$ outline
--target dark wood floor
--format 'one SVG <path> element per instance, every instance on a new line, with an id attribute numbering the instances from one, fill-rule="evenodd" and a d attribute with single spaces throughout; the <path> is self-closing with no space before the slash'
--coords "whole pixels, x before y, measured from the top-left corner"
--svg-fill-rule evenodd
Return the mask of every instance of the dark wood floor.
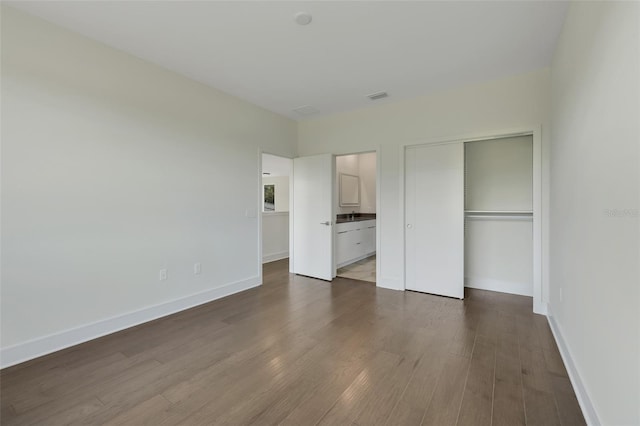
<path id="1" fill-rule="evenodd" d="M 265 265 L 263 286 L 1 371 L 1 420 L 3 425 L 60 424 L 243 425 L 247 424 L 320 425 L 579 425 L 585 423 L 545 317 L 531 314 L 531 298 L 474 290 L 462 301 L 416 293 L 378 289 L 369 283 L 342 279 L 329 283 L 287 274 L 286 260 Z"/>

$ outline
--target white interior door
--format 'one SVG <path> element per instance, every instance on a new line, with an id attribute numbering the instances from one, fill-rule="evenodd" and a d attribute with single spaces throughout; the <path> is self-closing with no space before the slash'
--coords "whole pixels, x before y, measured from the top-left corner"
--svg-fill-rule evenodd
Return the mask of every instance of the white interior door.
<path id="1" fill-rule="evenodd" d="M 463 299 L 464 295 L 464 146 L 461 142 L 452 144 L 430 145 L 407 148 L 405 158 L 406 218 L 405 222 L 406 284 L 406 289 Z"/>
<path id="2" fill-rule="evenodd" d="M 294 158 L 293 179 L 293 268 L 294 273 L 330 281 L 335 275 L 333 256 L 333 234 L 334 214 L 333 199 L 334 177 L 334 165 L 333 156 L 329 154 Z"/>

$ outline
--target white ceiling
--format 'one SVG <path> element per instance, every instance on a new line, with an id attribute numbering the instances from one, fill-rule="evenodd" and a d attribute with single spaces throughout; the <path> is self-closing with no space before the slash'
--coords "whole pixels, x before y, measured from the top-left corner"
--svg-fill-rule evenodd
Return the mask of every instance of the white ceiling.
<path id="1" fill-rule="evenodd" d="M 269 173 L 263 177 L 291 176 L 292 159 L 277 156 L 269 154 L 262 154 L 262 173 Z"/>
<path id="2" fill-rule="evenodd" d="M 297 119 L 304 118 L 292 109 L 309 104 L 319 111 L 313 117 L 421 95 L 451 87 L 499 78 L 541 68 L 549 65 L 567 8 L 567 3 L 554 1 L 520 1 L 422 2 L 384 1 L 304 2 L 124 1 L 58 1 L 54 2 L 10 2 L 13 6 L 209 85 L 275 112 Z M 294 15 L 302 10 L 313 15 L 313 22 L 306 26 L 296 25 Z M 376 102 L 369 100 L 365 95 L 386 90 L 390 97 Z"/>

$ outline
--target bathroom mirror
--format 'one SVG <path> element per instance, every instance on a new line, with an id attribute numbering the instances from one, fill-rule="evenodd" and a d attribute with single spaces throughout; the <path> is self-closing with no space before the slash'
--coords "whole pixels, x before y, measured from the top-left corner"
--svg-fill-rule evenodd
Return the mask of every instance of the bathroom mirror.
<path id="1" fill-rule="evenodd" d="M 339 182 L 339 204 L 344 207 L 349 206 L 360 206 L 360 190 L 359 177 L 354 175 L 342 174 L 341 172 Z"/>

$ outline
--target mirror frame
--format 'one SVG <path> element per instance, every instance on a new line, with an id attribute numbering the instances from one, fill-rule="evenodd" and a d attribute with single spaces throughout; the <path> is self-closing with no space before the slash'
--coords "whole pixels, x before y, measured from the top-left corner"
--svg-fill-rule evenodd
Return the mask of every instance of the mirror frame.
<path id="1" fill-rule="evenodd" d="M 354 206 L 360 206 L 360 180 L 359 176 L 341 173 L 340 172 L 339 189 L 339 202 L 340 206 L 345 207 Z M 346 188 L 347 184 L 353 186 L 353 183 L 355 183 L 355 194 L 349 194 L 345 192 L 351 188 Z"/>

